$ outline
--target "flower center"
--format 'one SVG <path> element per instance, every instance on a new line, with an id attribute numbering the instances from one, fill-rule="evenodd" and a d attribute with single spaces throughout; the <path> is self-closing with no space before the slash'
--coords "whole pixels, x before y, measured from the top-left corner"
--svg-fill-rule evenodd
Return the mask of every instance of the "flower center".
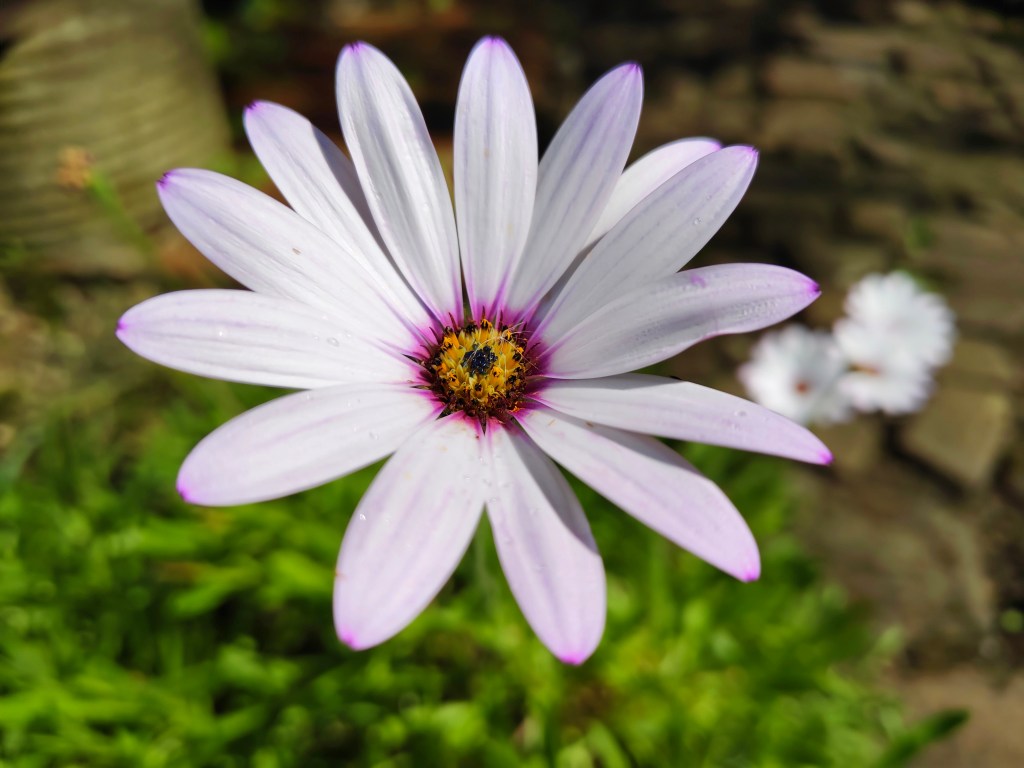
<path id="1" fill-rule="evenodd" d="M 440 339 L 424 364 L 428 387 L 445 406 L 444 415 L 460 411 L 483 421 L 493 417 L 504 420 L 521 406 L 528 373 L 533 367 L 526 354 L 526 340 L 521 332 L 504 325 L 499 328 L 486 318 L 478 324 L 471 322 L 457 329 L 446 326 Z"/>

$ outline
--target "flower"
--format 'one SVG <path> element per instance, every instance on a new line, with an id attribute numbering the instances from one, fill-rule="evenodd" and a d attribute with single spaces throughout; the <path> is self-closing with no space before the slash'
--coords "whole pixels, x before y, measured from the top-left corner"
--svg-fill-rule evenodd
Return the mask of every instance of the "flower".
<path id="1" fill-rule="evenodd" d="M 890 415 L 903 415 L 918 411 L 930 397 L 934 383 L 929 369 L 914 367 L 888 366 L 880 365 L 876 367 L 854 368 L 847 373 L 838 381 L 838 389 L 858 411 L 865 412 L 881 411 Z"/>
<path id="2" fill-rule="evenodd" d="M 856 363 L 861 357 L 900 359 L 911 365 L 933 368 L 946 364 L 951 357 L 955 333 L 953 314 L 940 295 L 922 291 L 907 273 L 893 272 L 886 275 L 874 274 L 866 276 L 850 290 L 845 301 L 846 316 L 836 324 L 836 336 L 847 355 Z"/>
<path id="3" fill-rule="evenodd" d="M 559 659 L 578 664 L 592 653 L 604 629 L 604 569 L 582 508 L 553 459 L 653 529 L 740 580 L 759 576 L 758 550 L 743 519 L 720 490 L 649 433 L 822 462 L 831 457 L 808 431 L 755 404 L 695 384 L 630 374 L 712 336 L 760 329 L 799 311 L 820 293 L 811 280 L 783 267 L 732 264 L 679 271 L 711 237 L 742 197 L 756 166 L 755 150 L 695 140 L 666 145 L 623 171 L 638 122 L 642 91 L 640 67 L 630 63 L 610 71 L 588 91 L 563 124 L 539 163 L 532 101 L 522 68 L 505 42 L 489 37 L 474 47 L 459 88 L 454 137 L 455 209 L 412 90 L 384 54 L 363 42 L 345 47 L 338 64 L 338 106 L 351 161 L 304 118 L 280 106 L 257 102 L 244 117 L 251 144 L 292 209 L 230 178 L 202 170 L 173 170 L 157 184 L 169 217 L 201 252 L 250 290 L 189 290 L 150 299 L 124 314 L 117 334 L 133 351 L 165 365 L 217 378 L 300 389 L 237 417 L 202 440 L 183 463 L 177 484 L 183 498 L 199 505 L 230 505 L 281 497 L 321 484 L 391 455 L 351 517 L 338 558 L 334 606 L 337 635 L 352 648 L 367 648 L 397 633 L 433 600 L 465 552 L 485 505 L 503 570 L 529 624 Z"/>
<path id="4" fill-rule="evenodd" d="M 919 409 L 931 394 L 933 369 L 949 361 L 955 335 L 953 314 L 940 296 L 922 291 L 908 274 L 896 272 L 887 275 L 875 274 L 867 276 L 851 289 L 845 303 L 847 316 L 836 322 L 834 331 L 837 344 L 854 369 L 839 383 L 841 388 L 859 411 L 881 410 L 892 415 L 909 413 Z"/>
<path id="5" fill-rule="evenodd" d="M 765 334 L 753 349 L 750 361 L 739 369 L 738 376 L 754 400 L 762 405 L 801 424 L 817 423 L 830 424 L 848 420 L 852 413 L 851 403 L 838 386 L 840 380 L 847 371 L 847 363 L 831 335 L 794 324 L 781 330 Z"/>

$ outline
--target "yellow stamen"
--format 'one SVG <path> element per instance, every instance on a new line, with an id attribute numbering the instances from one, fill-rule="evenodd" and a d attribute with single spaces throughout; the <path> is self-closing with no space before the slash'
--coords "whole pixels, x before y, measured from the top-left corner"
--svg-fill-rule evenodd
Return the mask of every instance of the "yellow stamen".
<path id="1" fill-rule="evenodd" d="M 469 415 L 483 419 L 493 416 L 500 417 L 519 408 L 529 365 L 524 353 L 524 341 L 516 331 L 506 327 L 497 330 L 491 321 L 484 319 L 477 325 L 472 322 L 459 329 L 447 328 L 426 366 L 433 390 L 446 405 L 447 412 L 464 411 Z"/>

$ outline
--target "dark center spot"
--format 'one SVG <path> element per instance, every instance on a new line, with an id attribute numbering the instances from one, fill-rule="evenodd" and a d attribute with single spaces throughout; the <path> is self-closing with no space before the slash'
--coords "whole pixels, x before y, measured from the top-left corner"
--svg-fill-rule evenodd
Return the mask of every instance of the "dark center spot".
<path id="1" fill-rule="evenodd" d="M 498 358 L 490 346 L 486 345 L 481 346 L 474 344 L 473 348 L 463 357 L 462 366 L 467 369 L 470 374 L 477 376 L 486 375 L 490 370 Z"/>

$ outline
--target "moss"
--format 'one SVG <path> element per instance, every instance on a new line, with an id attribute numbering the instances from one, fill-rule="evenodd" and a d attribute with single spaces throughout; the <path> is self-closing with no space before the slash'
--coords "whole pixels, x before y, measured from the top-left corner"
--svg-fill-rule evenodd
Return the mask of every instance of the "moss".
<path id="1" fill-rule="evenodd" d="M 549 655 L 525 625 L 500 573 L 486 527 L 442 595 L 410 628 L 378 649 L 353 654 L 333 638 L 330 599 L 335 553 L 351 510 L 373 476 L 374 468 L 291 499 L 216 511 L 186 506 L 173 494 L 175 470 L 191 444 L 224 420 L 268 396 L 262 390 L 163 375 L 119 399 L 117 411 L 100 417 L 53 416 L 25 462 L 0 470 L 0 669 L 0 755 L 11 766 L 256 766 L 661 765 L 714 766 L 871 765 L 885 756 L 896 765 L 934 736 L 904 727 L 897 704 L 869 684 L 883 655 L 841 593 L 823 583 L 785 530 L 791 508 L 781 462 L 696 446 L 687 453 L 720 483 L 749 518 L 763 546 L 764 576 L 757 584 L 742 585 L 675 548 L 580 486 L 609 574 L 609 622 L 604 642 L 593 658 L 580 668 L 564 667 Z"/>

